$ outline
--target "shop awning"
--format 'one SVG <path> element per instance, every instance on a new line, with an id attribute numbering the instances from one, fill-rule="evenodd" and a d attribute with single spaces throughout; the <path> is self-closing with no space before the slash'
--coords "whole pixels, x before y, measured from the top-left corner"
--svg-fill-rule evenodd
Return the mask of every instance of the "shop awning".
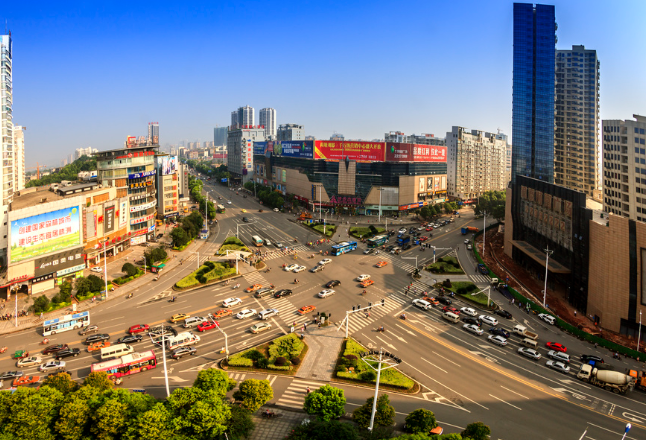
<path id="1" fill-rule="evenodd" d="M 531 258 L 538 263 L 543 267 L 545 267 L 546 260 L 546 256 L 545 252 L 535 247 L 524 241 L 513 240 L 512 243 L 515 247 Z M 550 258 L 549 263 L 549 272 L 561 274 L 568 274 L 572 272 L 566 267 L 559 263 L 554 259 Z"/>

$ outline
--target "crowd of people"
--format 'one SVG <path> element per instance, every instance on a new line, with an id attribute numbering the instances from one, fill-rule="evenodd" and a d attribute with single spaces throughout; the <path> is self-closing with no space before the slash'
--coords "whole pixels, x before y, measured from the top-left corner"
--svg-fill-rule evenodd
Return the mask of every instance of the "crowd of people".
<path id="1" fill-rule="evenodd" d="M 14 314 L 12 313 L 6 313 L 8 314 L 4 314 L 0 315 L 0 318 L 5 321 L 10 320 L 11 320 L 14 318 Z M 27 311 L 22 310 L 18 312 L 18 317 L 22 317 L 30 315 L 29 314 L 29 312 Z"/>
<path id="2" fill-rule="evenodd" d="M 320 240 L 312 241 L 308 242 L 307 245 L 311 247 L 316 247 L 322 245 L 331 243 L 329 239 L 318 239 Z"/>

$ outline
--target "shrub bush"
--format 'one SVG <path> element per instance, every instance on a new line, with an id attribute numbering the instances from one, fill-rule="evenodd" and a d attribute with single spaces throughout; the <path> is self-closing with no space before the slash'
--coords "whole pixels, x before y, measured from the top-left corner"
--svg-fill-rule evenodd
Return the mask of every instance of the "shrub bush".
<path id="1" fill-rule="evenodd" d="M 299 365 L 301 361 L 300 358 L 296 357 L 295 357 L 291 359 L 291 363 L 294 365 Z"/>
<path id="2" fill-rule="evenodd" d="M 291 366 L 290 365 L 278 366 L 274 364 L 270 363 L 269 362 L 265 368 L 271 370 L 283 371 L 287 371 L 291 370 Z M 265 361 L 267 360 L 265 359 L 264 359 Z"/>
<path id="3" fill-rule="evenodd" d="M 284 357 L 288 357 L 290 358 L 299 356 L 304 347 L 304 343 L 300 339 L 295 333 L 288 334 L 275 340 L 269 347 L 269 354 L 270 358 Z"/>
<path id="4" fill-rule="evenodd" d="M 243 354 L 245 357 L 254 361 L 258 361 L 260 359 L 264 358 L 263 354 L 259 351 L 257 349 L 253 349 Z"/>
<path id="5" fill-rule="evenodd" d="M 284 366 L 287 362 L 286 358 L 284 357 L 278 357 L 277 359 L 276 357 L 275 364 L 277 366 Z"/>
<path id="6" fill-rule="evenodd" d="M 467 293 L 467 289 L 464 287 L 459 287 L 461 288 L 457 289 L 457 293 L 463 295 Z"/>
<path id="7" fill-rule="evenodd" d="M 366 371 L 364 371 L 364 372 L 360 374 L 360 378 L 365 381 L 372 381 L 376 379 L 376 374 L 374 371 L 370 370 Z"/>
<path id="8" fill-rule="evenodd" d="M 139 271 L 139 269 L 131 263 L 127 262 L 122 266 L 121 271 L 130 277 L 134 277 Z"/>
<path id="9" fill-rule="evenodd" d="M 260 368 L 267 368 L 269 364 L 269 360 L 263 357 L 257 360 L 257 366 Z"/>
<path id="10" fill-rule="evenodd" d="M 442 282 L 443 287 L 447 288 L 451 288 L 452 287 L 452 283 L 451 283 L 450 279 L 446 279 L 446 280 Z"/>
<path id="11" fill-rule="evenodd" d="M 254 362 L 250 359 L 248 359 L 243 357 L 231 356 L 227 362 L 228 366 L 245 367 L 252 367 Z"/>

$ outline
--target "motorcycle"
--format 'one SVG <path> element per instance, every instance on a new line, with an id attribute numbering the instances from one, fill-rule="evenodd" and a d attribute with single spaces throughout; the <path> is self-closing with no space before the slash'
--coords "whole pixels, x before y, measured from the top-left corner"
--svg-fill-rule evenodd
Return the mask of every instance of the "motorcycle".
<path id="1" fill-rule="evenodd" d="M 263 418 L 278 418 L 282 416 L 282 414 L 278 414 L 273 412 L 267 411 L 268 412 L 263 412 L 262 415 Z"/>
<path id="2" fill-rule="evenodd" d="M 405 314 L 401 314 L 403 315 L 400 315 L 400 319 L 405 320 L 407 319 Z"/>
<path id="3" fill-rule="evenodd" d="M 8 347 L 7 346 L 3 346 L 5 347 L 0 348 L 0 353 L 3 353 L 7 351 Z"/>
<path id="4" fill-rule="evenodd" d="M 40 342 L 40 345 L 45 345 L 49 343 L 49 339 L 46 338 L 44 339 Z"/>
<path id="5" fill-rule="evenodd" d="M 172 303 L 176 301 L 176 298 L 174 297 L 169 300 L 167 301 L 170 303 Z"/>
<path id="6" fill-rule="evenodd" d="M 375 329 L 376 332 L 381 332 L 385 333 L 385 329 L 382 327 Z"/>
<path id="7" fill-rule="evenodd" d="M 129 293 L 127 296 L 128 299 L 133 297 L 133 293 Z"/>

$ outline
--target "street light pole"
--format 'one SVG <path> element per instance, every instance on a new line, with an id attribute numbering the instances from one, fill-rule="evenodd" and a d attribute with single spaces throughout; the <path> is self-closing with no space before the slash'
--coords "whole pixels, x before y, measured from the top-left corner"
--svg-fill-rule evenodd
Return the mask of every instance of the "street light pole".
<path id="1" fill-rule="evenodd" d="M 639 331 L 638 332 L 637 350 L 639 353 L 640 349 L 640 344 L 641 328 L 642 316 L 642 312 L 640 309 Z"/>
<path id="2" fill-rule="evenodd" d="M 374 399 L 373 400 L 373 405 L 371 415 L 370 424 L 368 428 L 369 432 L 373 430 L 379 389 L 380 375 L 381 371 L 394 367 L 401 363 L 402 360 L 389 353 L 384 353 L 383 348 L 380 348 L 378 353 L 370 352 L 370 354 L 364 353 L 365 358 L 362 356 L 362 361 L 366 363 L 371 368 L 377 371 L 377 375 Z M 378 364 L 377 368 L 374 367 L 373 362 Z"/>
<path id="3" fill-rule="evenodd" d="M 320 222 L 322 214 L 321 211 L 321 189 L 322 185 L 320 185 L 318 186 L 319 190 L 318 198 L 319 202 L 319 222 Z"/>
<path id="4" fill-rule="evenodd" d="M 381 208 L 382 194 L 383 188 L 380 187 L 379 190 L 379 206 L 378 219 L 379 224 L 380 222 L 381 212 Z"/>
<path id="5" fill-rule="evenodd" d="M 549 246 L 545 249 L 546 255 L 546 267 L 545 276 L 544 289 L 543 294 L 544 292 L 543 299 L 543 307 L 545 308 L 546 307 L 546 303 L 547 283 L 548 271 L 549 259 L 550 255 L 554 252 L 553 250 L 549 250 Z"/>
<path id="6" fill-rule="evenodd" d="M 483 256 L 485 255 L 486 239 L 486 212 L 483 212 L 484 217 L 483 232 Z"/>
<path id="7" fill-rule="evenodd" d="M 360 312 L 366 310 L 370 309 L 373 307 L 372 305 L 361 308 L 356 308 L 358 309 L 350 311 L 346 311 L 346 316 L 345 320 L 346 324 L 345 333 L 345 338 L 347 339 L 349 335 L 349 317 L 351 314 Z M 382 302 L 380 303 L 375 304 L 374 306 L 385 306 L 385 300 L 382 299 Z M 343 320 L 337 330 L 338 331 L 343 325 Z"/>

